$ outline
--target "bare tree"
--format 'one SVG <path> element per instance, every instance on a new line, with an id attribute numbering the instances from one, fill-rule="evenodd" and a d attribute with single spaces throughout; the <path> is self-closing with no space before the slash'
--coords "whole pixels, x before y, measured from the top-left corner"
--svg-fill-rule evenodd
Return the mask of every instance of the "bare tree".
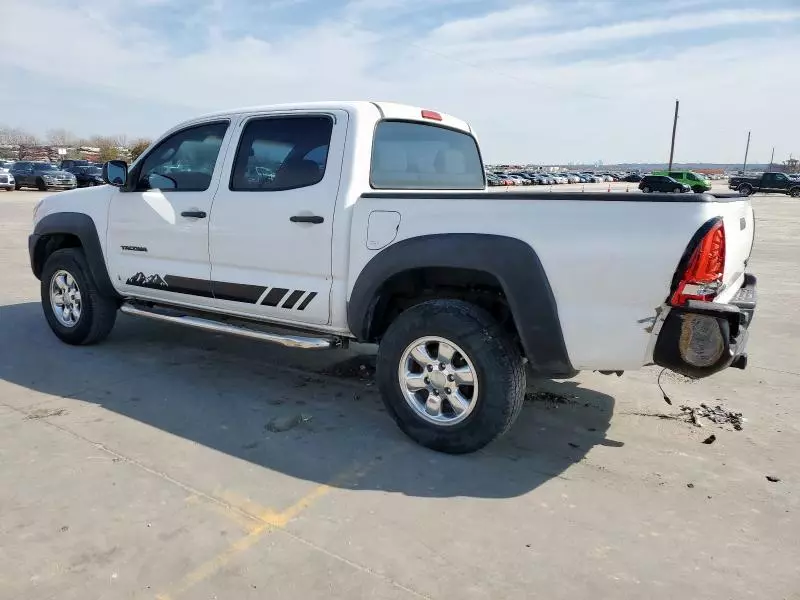
<path id="1" fill-rule="evenodd" d="M 129 149 L 130 149 L 131 161 L 135 161 L 147 148 L 151 144 L 151 140 L 144 138 L 140 138 L 133 141 Z"/>
<path id="2" fill-rule="evenodd" d="M 74 146 L 78 141 L 77 136 L 68 130 L 61 128 L 47 130 L 46 137 L 48 143 L 54 146 L 65 147 Z"/>
<path id="3" fill-rule="evenodd" d="M 106 136 L 94 136 L 88 140 L 88 145 L 90 146 L 99 148 L 99 160 L 102 162 L 119 158 L 118 139 L 114 137 Z"/>
<path id="4" fill-rule="evenodd" d="M 37 145 L 39 142 L 35 135 L 19 128 L 0 126 L 0 144 L 7 145 Z"/>

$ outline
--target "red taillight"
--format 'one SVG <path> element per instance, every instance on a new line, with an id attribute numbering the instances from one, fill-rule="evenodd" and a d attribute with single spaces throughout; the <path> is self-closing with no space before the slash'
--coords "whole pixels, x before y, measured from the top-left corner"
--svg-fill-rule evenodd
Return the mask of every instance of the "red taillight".
<path id="1" fill-rule="evenodd" d="M 442 121 L 442 115 L 434 111 L 428 110 L 422 110 L 421 113 L 422 118 L 434 120 L 438 121 Z"/>
<path id="2" fill-rule="evenodd" d="M 725 234 L 723 220 L 716 221 L 696 246 L 676 288 L 670 301 L 673 306 L 682 306 L 689 300 L 709 301 L 714 299 L 722 283 L 725 260 Z"/>

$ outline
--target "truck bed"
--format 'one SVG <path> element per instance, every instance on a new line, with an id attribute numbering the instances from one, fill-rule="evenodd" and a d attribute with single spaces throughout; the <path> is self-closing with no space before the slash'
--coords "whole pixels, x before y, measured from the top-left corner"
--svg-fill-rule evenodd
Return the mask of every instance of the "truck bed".
<path id="1" fill-rule="evenodd" d="M 354 208 L 353 230 L 370 232 L 370 216 L 374 211 L 399 213 L 400 217 L 392 244 L 416 236 L 449 233 L 480 233 L 518 238 L 530 244 L 541 262 L 554 295 L 569 358 L 575 369 L 636 369 L 652 361 L 653 328 L 666 310 L 676 269 L 692 238 L 705 223 L 718 216 L 724 219 L 727 246 L 724 286 L 718 301 L 727 302 L 742 285 L 746 263 L 752 246 L 753 214 L 748 200 L 735 194 L 666 194 L 554 192 L 521 191 L 507 192 L 371 191 L 361 195 Z M 380 249 L 366 249 L 362 240 L 354 235 L 350 250 L 351 272 L 358 273 Z"/>

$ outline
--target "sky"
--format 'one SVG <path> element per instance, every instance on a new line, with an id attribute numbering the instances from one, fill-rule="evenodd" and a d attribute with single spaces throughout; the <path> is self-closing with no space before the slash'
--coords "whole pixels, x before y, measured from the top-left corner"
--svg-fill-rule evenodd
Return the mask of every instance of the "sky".
<path id="1" fill-rule="evenodd" d="M 154 137 L 180 121 L 205 112 L 242 106 L 317 100 L 391 100 L 446 112 L 468 120 L 476 131 L 487 161 L 546 163 L 667 161 L 675 99 L 681 100 L 675 161 L 741 162 L 748 130 L 753 130 L 749 162 L 767 162 L 773 145 L 777 161 L 800 153 L 800 0 L 277 0 L 0 0 L 0 124 L 24 128 L 40 135 L 60 126 L 80 135 L 107 134 Z"/>

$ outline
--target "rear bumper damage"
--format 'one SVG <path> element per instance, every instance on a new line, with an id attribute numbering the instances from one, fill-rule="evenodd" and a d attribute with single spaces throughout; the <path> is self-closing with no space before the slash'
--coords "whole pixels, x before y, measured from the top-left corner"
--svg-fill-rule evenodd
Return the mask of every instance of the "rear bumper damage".
<path id="1" fill-rule="evenodd" d="M 729 367 L 744 369 L 747 364 L 747 351 L 748 329 L 754 315 L 756 303 L 756 276 L 747 273 L 742 287 L 728 304 L 690 300 L 685 306 L 672 308 L 664 321 L 655 346 L 653 359 L 656 364 L 686 376 L 694 378 L 707 377 Z"/>

